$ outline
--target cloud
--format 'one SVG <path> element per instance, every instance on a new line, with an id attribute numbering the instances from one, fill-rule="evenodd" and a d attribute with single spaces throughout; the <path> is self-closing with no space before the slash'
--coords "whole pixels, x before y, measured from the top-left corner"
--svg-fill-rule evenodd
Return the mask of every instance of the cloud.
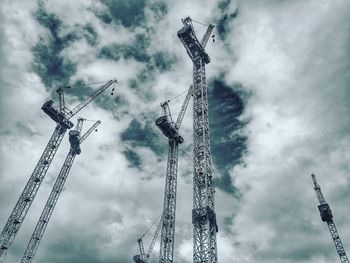
<path id="1" fill-rule="evenodd" d="M 70 85 L 65 97 L 68 108 L 74 106 L 99 86 L 89 84 L 117 77 L 118 83 L 111 97 L 111 89 L 79 113 L 85 118 L 103 120 L 99 130 L 84 142 L 81 155 L 77 157 L 37 253 L 36 262 L 130 262 L 136 247 L 136 240 L 159 214 L 162 209 L 166 168 L 167 140 L 154 125 L 154 120 L 162 114 L 159 103 L 174 97 L 186 90 L 192 82 L 192 64 L 175 33 L 182 25 L 180 19 L 190 14 L 195 21 L 216 24 L 216 41 L 208 43 L 207 49 L 212 61 L 207 67 L 212 154 L 216 181 L 216 211 L 219 228 L 218 245 L 220 262 L 312 263 L 317 262 L 336 262 L 337 256 L 326 226 L 320 220 L 309 174 L 315 172 L 333 211 L 344 245 L 350 244 L 350 228 L 347 224 L 349 173 L 349 99 L 349 4 L 344 1 L 252 1 L 179 1 L 175 2 L 153 1 L 61 1 L 5 1 L 1 8 L 1 111 L 1 149 L 0 224 L 4 224 L 28 177 L 46 144 L 55 125 L 39 108 L 48 99 L 58 100 L 53 90 L 59 85 Z M 190 104 L 180 132 L 186 141 L 180 146 L 179 163 L 175 261 L 192 262 L 191 200 L 192 196 L 192 109 Z M 61 146 L 8 256 L 9 263 L 20 259 L 56 177 L 69 148 L 66 136 Z M 175 119 L 182 104 L 184 96 L 171 100 L 170 106 Z M 206 28 L 195 22 L 195 29 L 200 39 Z M 156 244 L 152 260 L 157 260 L 160 244 Z M 144 244 L 149 246 L 150 232 Z"/>
<path id="2" fill-rule="evenodd" d="M 209 90 L 208 98 L 209 104 L 209 113 L 211 133 L 211 147 L 214 164 L 219 170 L 218 177 L 214 179 L 216 186 L 224 191 L 237 195 L 239 195 L 232 182 L 229 172 L 232 167 L 241 163 L 246 152 L 246 136 L 242 134 L 247 121 L 242 120 L 241 116 L 244 111 L 247 96 L 244 92 L 242 87 L 237 83 L 234 87 L 230 87 L 222 81 L 223 77 L 222 75 L 221 78 L 214 79 L 209 85 L 213 88 Z"/>
<path id="3" fill-rule="evenodd" d="M 120 22 L 123 26 L 128 27 L 133 27 L 141 25 L 145 20 L 144 15 L 144 11 L 146 4 L 145 0 L 138 1 L 140 0 L 125 1 L 127 0 L 118 1 L 112 0 L 102 0 L 101 2 L 108 7 L 110 17 L 116 20 L 116 22 Z M 108 20 L 104 15 L 104 21 L 108 22 L 109 18 Z"/>

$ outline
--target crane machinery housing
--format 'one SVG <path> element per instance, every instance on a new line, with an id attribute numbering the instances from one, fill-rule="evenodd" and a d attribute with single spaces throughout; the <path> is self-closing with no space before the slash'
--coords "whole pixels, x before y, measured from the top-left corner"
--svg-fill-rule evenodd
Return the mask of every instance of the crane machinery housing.
<path id="1" fill-rule="evenodd" d="M 194 31 L 191 17 L 182 18 L 183 27 L 179 30 L 177 34 L 193 63 L 193 157 L 194 163 L 193 186 L 193 208 L 192 213 L 193 235 L 193 263 L 218 263 L 216 235 L 218 228 L 216 220 L 215 205 L 215 194 L 214 183 L 212 177 L 212 165 L 209 133 L 208 100 L 205 67 L 211 60 L 205 50 L 206 45 L 213 29 L 214 25 L 209 25 L 201 42 L 199 42 Z"/>
<path id="2" fill-rule="evenodd" d="M 56 126 L 54 131 L 36 166 L 22 192 L 2 231 L 0 237 L 0 261 L 5 259 L 8 249 L 12 244 L 19 229 L 31 205 L 42 182 L 67 130 L 74 126 L 70 119 L 97 97 L 104 91 L 113 84 L 117 83 L 116 79 L 108 81 L 75 107 L 71 111 L 65 106 L 63 88 L 59 88 L 55 91 L 59 94 L 59 108 L 57 109 L 53 106 L 53 102 L 51 99 L 43 104 L 42 109 L 50 118 L 56 122 Z"/>
<path id="3" fill-rule="evenodd" d="M 168 101 L 161 104 L 164 114 L 156 120 L 156 124 L 165 136 L 167 137 L 169 146 L 167 163 L 166 178 L 164 197 L 163 207 L 162 224 L 160 246 L 160 250 L 159 263 L 173 263 L 175 232 L 176 199 L 177 191 L 177 182 L 178 160 L 178 152 L 179 144 L 183 143 L 183 138 L 179 134 L 179 129 L 181 125 L 190 100 L 192 96 L 192 84 L 188 90 L 188 91 L 178 116 L 176 122 L 173 122 L 169 106 Z"/>
<path id="4" fill-rule="evenodd" d="M 81 149 L 80 146 L 84 141 L 101 122 L 97 121 L 93 124 L 83 136 L 81 136 L 81 132 L 84 120 L 86 120 L 82 118 L 78 118 L 78 121 L 75 130 L 70 130 L 69 135 L 70 149 L 64 162 L 48 199 L 40 217 L 22 258 L 21 263 L 31 263 L 36 253 L 38 247 L 43 236 L 52 214 L 58 199 L 63 189 L 65 183 L 74 161 L 75 157 L 81 153 Z"/>
<path id="5" fill-rule="evenodd" d="M 333 215 L 329 205 L 324 198 L 319 185 L 314 174 L 311 175 L 314 185 L 314 189 L 319 202 L 318 208 L 319 210 L 322 221 L 327 223 L 330 233 L 336 248 L 338 254 L 342 263 L 349 263 L 349 260 L 345 252 L 345 250 L 342 243 L 337 230 L 333 219 Z"/>

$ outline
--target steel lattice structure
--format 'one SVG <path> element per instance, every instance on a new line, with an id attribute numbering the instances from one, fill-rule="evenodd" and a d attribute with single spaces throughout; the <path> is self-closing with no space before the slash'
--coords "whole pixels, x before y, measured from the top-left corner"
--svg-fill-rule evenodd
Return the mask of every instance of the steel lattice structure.
<path id="1" fill-rule="evenodd" d="M 314 174 L 311 175 L 311 176 L 314 183 L 314 189 L 319 202 L 319 206 L 318 207 L 321 217 L 322 221 L 327 223 L 330 233 L 336 248 L 338 254 L 342 263 L 349 263 L 349 260 L 346 254 L 334 222 L 332 212 L 321 191 L 321 189 L 318 183 Z"/>
<path id="2" fill-rule="evenodd" d="M 165 115 L 157 119 L 156 124 L 168 138 L 169 148 L 168 153 L 166 177 L 162 221 L 159 263 L 173 263 L 175 233 L 176 199 L 177 191 L 178 154 L 179 144 L 183 143 L 183 139 L 178 132 L 180 127 L 185 113 L 193 92 L 193 88 L 192 85 L 189 89 L 180 111 L 175 124 L 172 120 L 169 106 L 167 102 L 161 104 Z"/>
<path id="3" fill-rule="evenodd" d="M 218 263 L 217 254 L 216 234 L 218 230 L 215 211 L 215 194 L 214 185 L 212 177 L 212 166 L 209 133 L 208 102 L 206 76 L 205 69 L 205 65 L 211 61 L 204 49 L 214 26 L 210 24 L 200 44 L 195 34 L 191 20 L 188 16 L 183 21 L 184 27 L 179 30 L 177 34 L 184 46 L 193 63 L 193 135 L 194 139 L 193 148 L 194 161 L 193 190 L 193 208 L 192 212 L 193 234 L 193 263 Z"/>
<path id="4" fill-rule="evenodd" d="M 24 189 L 1 234 L 0 239 L 0 258 L 5 257 L 7 250 L 12 243 L 29 209 L 32 202 L 49 167 L 65 134 L 67 129 L 58 124 L 55 129 L 46 147 L 35 168 Z"/>
<path id="5" fill-rule="evenodd" d="M 177 181 L 178 159 L 178 148 L 179 144 L 174 140 L 169 140 L 169 147 L 167 165 L 166 180 L 164 196 L 163 215 L 160 244 L 160 250 L 159 263 L 172 263 L 173 261 L 174 248 L 175 230 L 176 200 Z"/>
<path id="6" fill-rule="evenodd" d="M 118 81 L 114 79 L 107 82 L 94 92 L 87 98 L 71 110 L 65 107 L 64 100 L 63 89 L 58 87 L 57 92 L 59 95 L 59 110 L 52 106 L 54 102 L 51 100 L 47 101 L 42 107 L 42 110 L 53 120 L 57 123 L 55 130 L 27 183 L 14 208 L 10 215 L 0 236 L 0 261 L 4 259 L 10 246 L 11 246 L 20 227 L 34 199 L 41 184 L 67 130 L 75 126 L 68 120 L 71 118 L 114 83 Z"/>
<path id="7" fill-rule="evenodd" d="M 63 189 L 65 183 L 74 161 L 75 157 L 81 153 L 80 145 L 96 128 L 101 122 L 97 121 L 81 138 L 80 135 L 84 119 L 80 118 L 78 120 L 77 126 L 75 130 L 70 131 L 69 136 L 70 146 L 71 144 L 70 150 L 59 173 L 49 197 L 47 201 L 40 217 L 33 233 L 27 247 L 23 257 L 20 263 L 28 263 L 32 262 L 38 247 L 43 236 L 56 204 L 59 197 Z"/>

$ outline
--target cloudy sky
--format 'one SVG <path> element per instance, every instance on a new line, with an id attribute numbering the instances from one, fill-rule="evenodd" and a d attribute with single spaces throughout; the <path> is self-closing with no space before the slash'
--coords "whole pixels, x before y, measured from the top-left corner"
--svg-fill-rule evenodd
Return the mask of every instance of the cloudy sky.
<path id="1" fill-rule="evenodd" d="M 175 96 L 187 89 L 192 81 L 192 64 L 176 34 L 182 25 L 180 19 L 188 15 L 204 24 L 215 23 L 215 43 L 209 41 L 207 49 L 212 61 L 207 67 L 211 137 L 216 189 L 216 209 L 219 228 L 218 239 L 218 255 L 220 263 L 326 263 L 339 261 L 326 225 L 320 220 L 310 174 L 315 172 L 327 201 L 331 205 L 345 249 L 350 253 L 350 226 L 349 222 L 350 178 L 350 2 L 346 0 L 209 0 L 205 1 L 117 0 L 36 1 L 2 0 L 0 7 L 0 96 L 1 100 L 0 227 L 4 225 L 56 125 L 39 108 L 48 99 L 58 100 L 54 89 L 60 85 L 72 86 L 66 93 L 67 106 L 72 107 L 99 86 L 86 84 L 117 78 L 119 82 L 113 95 L 107 91 L 82 111 L 79 116 L 102 122 L 98 132 L 91 135 L 82 146 L 82 154 L 77 157 L 37 253 L 35 262 L 100 263 L 129 263 L 136 251 L 136 240 L 161 213 L 166 170 L 167 141 L 153 123 L 161 113 L 159 103 Z M 181 129 L 185 142 L 180 146 L 175 257 L 176 262 L 192 262 L 192 227 L 191 223 L 192 175 L 192 110 L 190 106 Z M 7 257 L 9 263 L 20 260 L 68 150 L 70 145 L 66 136 Z M 175 118 L 182 104 L 183 96 L 171 101 L 170 106 Z M 160 243 L 156 243 L 151 262 L 157 263 Z M 194 23 L 197 34 L 200 38 L 207 28 Z M 147 248 L 152 236 L 148 234 L 144 241 Z"/>

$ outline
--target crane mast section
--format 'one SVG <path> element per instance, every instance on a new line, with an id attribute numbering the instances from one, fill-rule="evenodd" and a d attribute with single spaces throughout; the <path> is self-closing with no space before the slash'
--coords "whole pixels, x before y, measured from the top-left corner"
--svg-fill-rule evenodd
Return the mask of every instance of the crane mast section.
<path id="1" fill-rule="evenodd" d="M 334 222 L 333 221 L 327 223 L 331 236 L 333 240 L 338 254 L 342 263 L 349 263 L 349 260 L 347 256 L 343 245 L 340 238 Z"/>
<path id="2" fill-rule="evenodd" d="M 76 126 L 76 130 L 70 131 L 69 138 L 70 146 L 70 150 L 61 169 L 48 199 L 29 242 L 23 257 L 20 263 L 28 263 L 32 262 L 50 219 L 58 199 L 63 189 L 65 183 L 74 161 L 76 155 L 81 154 L 80 145 L 83 142 L 80 137 L 80 133 L 82 129 L 84 119 L 79 118 Z M 92 130 L 96 128 L 101 122 L 97 121 L 85 134 L 87 138 Z"/>
<path id="3" fill-rule="evenodd" d="M 212 166 L 209 135 L 208 101 L 205 65 L 210 62 L 210 58 L 197 38 L 192 27 L 190 17 L 183 20 L 184 26 L 177 34 L 184 46 L 193 63 L 193 136 L 194 140 L 193 147 L 194 162 L 193 189 L 193 208 L 192 212 L 193 234 L 193 263 L 217 263 L 217 251 L 216 234 L 218 230 L 214 205 L 215 203 L 215 194 L 214 185 L 212 177 Z M 207 42 L 205 37 L 203 43 Z M 210 27 L 207 32 L 211 31 Z"/>
<path id="4" fill-rule="evenodd" d="M 58 178 L 57 178 L 52 191 L 44 208 L 32 235 L 23 257 L 20 263 L 28 263 L 32 262 L 43 235 L 50 219 L 58 199 L 63 189 L 65 182 L 73 163 L 74 159 L 76 155 L 71 151 L 67 156 L 59 174 Z"/>
<path id="5" fill-rule="evenodd" d="M 57 125 L 47 145 L 36 166 L 27 183 L 10 216 L 1 234 L 0 239 L 0 259 L 6 256 L 7 250 L 11 245 L 24 219 L 41 184 L 52 161 L 63 138 L 66 132 L 65 128 L 59 125 Z"/>
<path id="6" fill-rule="evenodd" d="M 193 117 L 194 137 L 193 152 L 194 156 L 193 201 L 192 222 L 194 226 L 193 241 L 194 239 L 194 263 L 200 263 L 204 262 L 217 263 L 216 233 L 218 230 L 214 205 L 215 203 L 215 194 L 214 185 L 212 177 L 212 168 L 209 135 L 208 103 L 204 61 L 201 59 L 194 63 L 194 72 L 193 77 L 194 81 L 193 102 L 193 109 L 194 119 Z"/>
<path id="7" fill-rule="evenodd" d="M 161 238 L 160 243 L 160 252 L 159 263 L 172 263 L 173 261 L 174 248 L 175 228 L 176 204 L 177 177 L 178 163 L 178 148 L 179 144 L 174 140 L 169 140 L 169 148 L 167 164 L 166 181 L 165 187 L 164 200 L 162 222 Z"/>

